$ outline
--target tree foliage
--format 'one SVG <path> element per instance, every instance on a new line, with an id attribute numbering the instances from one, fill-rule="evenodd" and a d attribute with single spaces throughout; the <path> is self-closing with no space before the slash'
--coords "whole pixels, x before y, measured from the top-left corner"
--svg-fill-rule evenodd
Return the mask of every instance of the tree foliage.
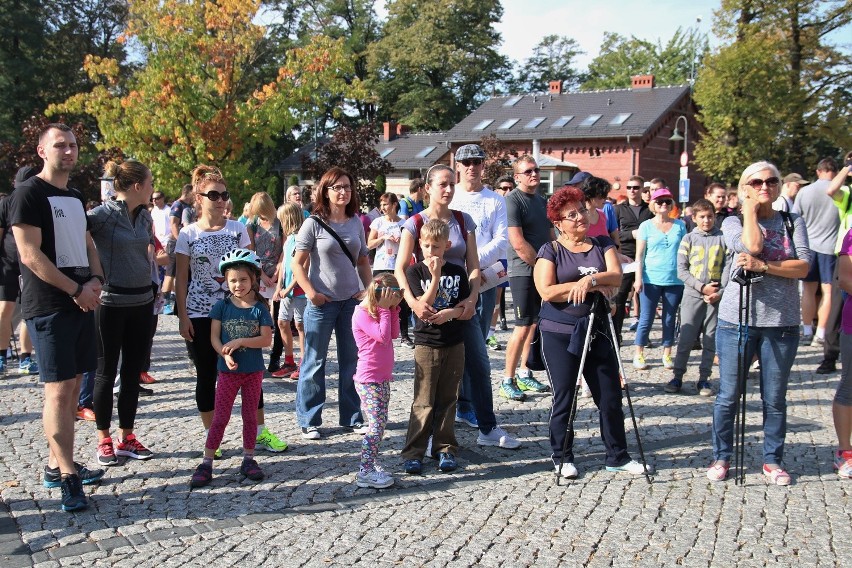
<path id="1" fill-rule="evenodd" d="M 653 74 L 657 85 L 673 85 L 689 83 L 694 69 L 699 67 L 701 59 L 708 49 L 707 36 L 693 31 L 684 31 L 679 27 L 670 40 L 664 45 L 659 41 L 655 43 L 633 37 L 628 38 L 612 32 L 605 32 L 599 55 L 589 65 L 587 79 L 580 87 L 584 90 L 630 88 L 632 75 Z"/>
<path id="2" fill-rule="evenodd" d="M 778 2 L 751 0 L 724 0 L 715 22 L 717 35 L 725 40 L 725 44 L 708 58 L 695 86 L 695 98 L 701 109 L 700 120 L 706 131 L 696 149 L 696 159 L 704 171 L 721 179 L 736 179 L 748 163 L 763 159 L 774 161 L 784 172 L 795 171 L 807 175 L 822 156 L 842 154 L 840 148 L 852 145 L 848 121 L 852 107 L 852 62 L 849 52 L 830 44 L 831 33 L 852 22 L 848 1 L 785 0 Z"/>
<path id="3" fill-rule="evenodd" d="M 255 68 L 265 48 L 265 28 L 253 22 L 260 5 L 260 0 L 223 0 L 217 3 L 182 0 L 137 0 L 132 3 L 128 27 L 122 39 L 136 41 L 145 55 L 145 64 L 125 83 L 119 82 L 117 60 L 89 55 L 84 66 L 96 87 L 49 109 L 53 112 L 85 113 L 96 118 L 102 135 L 99 147 L 117 146 L 135 158 L 148 164 L 165 190 L 174 196 L 198 163 L 213 163 L 221 168 L 238 203 L 258 190 L 273 190 L 276 184 L 267 167 L 258 166 L 255 153 L 273 145 L 276 136 L 311 118 L 326 100 L 346 94 L 357 95 L 358 84 L 348 85 L 341 77 L 351 70 L 351 61 L 346 58 L 340 42 L 318 35 L 305 46 L 290 50 L 272 80 L 259 84 Z"/>
<path id="4" fill-rule="evenodd" d="M 481 138 L 479 144 L 483 149 L 487 157 L 485 161 L 485 165 L 483 173 L 483 182 L 488 185 L 495 186 L 498 178 L 512 172 L 512 164 L 518 156 L 517 151 L 503 144 L 496 134 L 492 133 Z"/>
<path id="5" fill-rule="evenodd" d="M 509 62 L 496 51 L 502 39 L 493 26 L 502 17 L 502 7 L 499 0 L 435 0 L 428 2 L 413 0 L 391 0 L 388 4 L 389 16 L 384 28 L 384 37 L 369 47 L 368 58 L 372 76 L 368 85 L 379 101 L 378 115 L 382 120 L 391 119 L 410 126 L 417 130 L 443 130 L 451 127 L 471 112 L 488 96 L 495 85 L 509 75 Z"/>
<path id="6" fill-rule="evenodd" d="M 517 66 L 513 80 L 508 85 L 508 91 L 522 93 L 547 92 L 551 80 L 563 80 L 563 90 L 576 90 L 585 80 L 585 75 L 575 67 L 575 59 L 584 53 L 574 39 L 563 36 L 547 35 L 534 47 L 531 56 L 525 60 L 523 64 Z"/>
<path id="7" fill-rule="evenodd" d="M 340 167 L 350 173 L 357 182 L 360 203 L 370 208 L 377 206 L 379 194 L 376 184 L 376 179 L 393 171 L 391 164 L 377 153 L 374 146 L 378 143 L 378 130 L 374 124 L 366 124 L 352 127 L 346 124 L 340 124 L 329 141 L 318 149 L 316 160 L 312 160 L 306 155 L 303 162 L 303 170 L 310 173 L 317 180 L 329 169 L 335 166 Z"/>

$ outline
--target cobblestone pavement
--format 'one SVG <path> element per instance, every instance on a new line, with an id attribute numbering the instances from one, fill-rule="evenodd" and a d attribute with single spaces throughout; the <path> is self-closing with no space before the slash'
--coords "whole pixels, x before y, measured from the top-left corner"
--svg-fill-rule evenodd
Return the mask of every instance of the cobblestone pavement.
<path id="1" fill-rule="evenodd" d="M 648 350 L 650 371 L 634 372 L 627 362 L 636 416 L 647 456 L 658 471 L 650 487 L 643 478 L 605 472 L 597 416 L 591 400 L 581 400 L 577 421 L 576 455 L 580 478 L 557 485 L 549 465 L 547 435 L 550 395 L 533 395 L 524 402 L 509 402 L 496 394 L 503 367 L 503 352 L 491 352 L 495 405 L 500 423 L 524 442 L 518 451 L 476 446 L 476 430 L 459 425 L 460 471 L 444 475 L 428 460 L 423 477 L 405 476 L 400 459 L 412 389 L 413 351 L 397 347 L 397 380 L 393 385 L 389 429 L 382 447 L 384 466 L 395 475 L 398 484 L 387 490 L 358 489 L 352 481 L 358 464 L 359 437 L 337 427 L 336 382 L 331 380 L 322 440 L 302 441 L 294 418 L 295 384 L 288 380 L 265 379 L 266 425 L 291 444 L 285 454 L 260 453 L 258 460 L 268 478 L 257 484 L 240 480 L 240 421 L 237 408 L 222 445 L 226 459 L 215 462 L 212 486 L 190 492 L 187 483 L 203 449 L 203 431 L 194 405 L 194 380 L 173 318 L 165 317 L 156 339 L 153 396 L 141 398 L 136 430 L 140 439 L 157 454 L 149 462 L 129 462 L 109 470 L 102 484 L 88 487 L 90 510 L 72 515 L 58 511 L 59 490 L 42 488 L 41 470 L 48 456 L 40 422 L 42 390 L 36 378 L 10 372 L 0 383 L 0 512 L 0 566 L 205 566 L 258 565 L 281 566 L 393 565 L 416 566 L 712 566 L 834 566 L 852 557 L 852 522 L 849 503 L 851 482 L 840 480 L 832 470 L 831 453 L 835 443 L 830 404 L 840 374 L 814 375 L 822 353 L 803 344 L 791 375 L 785 464 L 795 480 L 789 488 L 769 486 L 761 473 L 761 417 L 756 380 L 749 381 L 746 486 L 708 482 L 704 473 L 711 460 L 710 435 L 712 400 L 693 394 L 697 368 L 690 369 L 685 394 L 665 395 L 661 389 L 668 377 L 660 365 L 660 348 Z M 77 459 L 93 466 L 96 440 L 93 423 L 77 422 Z M 639 457 L 628 417 L 628 437 L 634 457 Z M 329 376 L 336 376 L 334 350 L 329 353 Z M 626 363 L 633 349 L 623 348 Z M 497 334 L 504 345 L 508 332 Z"/>

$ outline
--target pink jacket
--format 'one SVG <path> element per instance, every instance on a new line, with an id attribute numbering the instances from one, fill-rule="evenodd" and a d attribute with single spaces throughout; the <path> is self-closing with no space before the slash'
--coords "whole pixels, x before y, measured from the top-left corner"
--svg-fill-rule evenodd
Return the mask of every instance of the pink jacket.
<path id="1" fill-rule="evenodd" d="M 400 334 L 399 319 L 399 307 L 391 309 L 377 308 L 378 320 L 374 319 L 367 310 L 359 304 L 355 309 L 352 322 L 353 334 L 358 350 L 358 358 L 356 370 L 353 380 L 359 383 L 372 383 L 387 382 L 391 380 L 394 366 L 394 356 L 393 339 L 398 338 Z"/>

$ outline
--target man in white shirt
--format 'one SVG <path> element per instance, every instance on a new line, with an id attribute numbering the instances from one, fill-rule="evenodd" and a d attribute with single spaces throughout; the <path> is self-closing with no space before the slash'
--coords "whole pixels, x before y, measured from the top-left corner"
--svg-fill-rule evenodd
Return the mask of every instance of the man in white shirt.
<path id="1" fill-rule="evenodd" d="M 791 212 L 793 208 L 795 198 L 799 191 L 802 187 L 810 183 L 803 179 L 802 176 L 796 173 L 791 173 L 784 177 L 781 191 L 779 196 L 773 204 L 773 209 L 777 211 Z"/>
<path id="2" fill-rule="evenodd" d="M 152 197 L 153 206 L 150 212 L 153 220 L 155 235 L 164 247 L 170 233 L 169 220 L 170 210 L 165 201 L 165 195 L 160 191 L 155 190 Z"/>

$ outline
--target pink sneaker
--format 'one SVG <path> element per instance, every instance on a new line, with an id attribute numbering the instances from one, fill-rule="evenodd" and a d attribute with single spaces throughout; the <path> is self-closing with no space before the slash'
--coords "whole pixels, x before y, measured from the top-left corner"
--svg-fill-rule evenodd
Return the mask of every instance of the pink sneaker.
<path id="1" fill-rule="evenodd" d="M 791 477 L 785 470 L 777 466 L 775 469 L 769 469 L 768 465 L 764 463 L 763 470 L 764 475 L 770 478 L 772 484 L 783 486 L 788 486 L 791 482 Z"/>
<path id="2" fill-rule="evenodd" d="M 840 449 L 835 452 L 834 463 L 834 467 L 839 477 L 848 479 L 852 478 L 852 450 L 841 451 Z"/>
<path id="3" fill-rule="evenodd" d="M 723 461 L 715 461 L 707 471 L 707 478 L 711 481 L 723 481 L 728 477 L 729 464 Z"/>

